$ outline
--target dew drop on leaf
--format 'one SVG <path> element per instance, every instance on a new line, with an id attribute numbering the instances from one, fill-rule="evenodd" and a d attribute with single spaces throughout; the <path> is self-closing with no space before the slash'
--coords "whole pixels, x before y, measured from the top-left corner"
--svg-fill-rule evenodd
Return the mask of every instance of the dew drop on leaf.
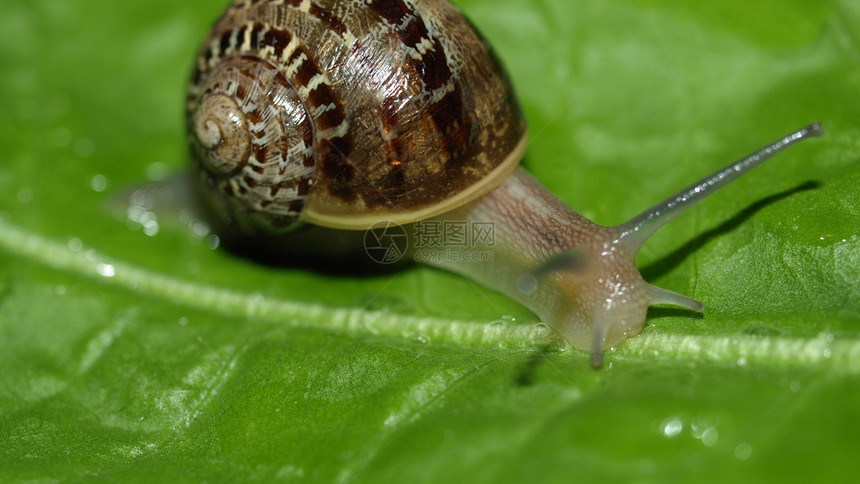
<path id="1" fill-rule="evenodd" d="M 736 457 L 741 460 L 748 460 L 751 456 L 752 452 L 752 448 L 750 444 L 745 443 L 741 443 L 736 446 L 734 453 Z"/>
<path id="2" fill-rule="evenodd" d="M 660 426 L 660 430 L 663 435 L 668 438 L 673 438 L 678 436 L 682 432 L 684 427 L 683 422 L 680 417 L 674 416 L 666 419 L 662 422 Z"/>

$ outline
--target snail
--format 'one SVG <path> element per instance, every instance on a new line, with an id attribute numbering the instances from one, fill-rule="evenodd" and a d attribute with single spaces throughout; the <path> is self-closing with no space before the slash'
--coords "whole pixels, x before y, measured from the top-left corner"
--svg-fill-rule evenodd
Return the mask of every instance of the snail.
<path id="1" fill-rule="evenodd" d="M 228 7 L 203 43 L 188 88 L 186 112 L 195 183 L 210 211 L 217 214 L 219 225 L 254 240 L 269 239 L 288 242 L 314 225 L 330 232 L 362 233 L 381 220 L 398 226 L 429 221 L 491 224 L 494 229 L 492 262 L 458 262 L 456 257 L 428 263 L 459 273 L 519 300 L 573 346 L 591 351 L 592 366 L 602 365 L 602 351 L 641 332 L 649 305 L 668 304 L 702 312 L 702 302 L 646 283 L 635 266 L 635 254 L 648 236 L 694 204 L 797 141 L 824 133 L 817 122 L 782 138 L 694 184 L 619 226 L 599 226 L 573 211 L 518 166 L 527 145 L 527 127 L 511 85 L 492 49 L 456 7 L 443 0 L 238 0 Z"/>

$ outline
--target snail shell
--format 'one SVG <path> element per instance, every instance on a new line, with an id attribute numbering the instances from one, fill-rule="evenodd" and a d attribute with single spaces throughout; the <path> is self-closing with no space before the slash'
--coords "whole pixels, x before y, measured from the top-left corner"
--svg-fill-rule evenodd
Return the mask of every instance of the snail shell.
<path id="1" fill-rule="evenodd" d="M 209 205 L 248 233 L 276 233 L 290 230 L 299 221 L 335 228 L 364 229 L 383 218 L 401 224 L 420 220 L 455 209 L 492 191 L 514 171 L 526 146 L 526 125 L 506 76 L 486 43 L 457 9 L 444 0 L 327 0 L 235 1 L 217 22 L 202 47 L 188 90 L 187 105 L 188 128 L 197 174 Z"/>

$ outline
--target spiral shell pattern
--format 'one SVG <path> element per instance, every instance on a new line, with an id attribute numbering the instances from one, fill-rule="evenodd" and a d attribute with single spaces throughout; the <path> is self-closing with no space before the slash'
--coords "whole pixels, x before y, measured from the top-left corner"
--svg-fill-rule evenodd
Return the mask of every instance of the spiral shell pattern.
<path id="1" fill-rule="evenodd" d="M 492 190 L 515 168 L 525 146 L 526 127 L 505 74 L 487 46 L 460 12 L 444 0 L 242 0 L 234 2 L 218 21 L 202 47 L 189 86 L 187 112 L 189 136 L 201 186 L 215 209 L 250 232 L 282 232 L 301 220 L 338 228 L 362 229 L 381 218 L 406 223 L 450 210 Z"/>

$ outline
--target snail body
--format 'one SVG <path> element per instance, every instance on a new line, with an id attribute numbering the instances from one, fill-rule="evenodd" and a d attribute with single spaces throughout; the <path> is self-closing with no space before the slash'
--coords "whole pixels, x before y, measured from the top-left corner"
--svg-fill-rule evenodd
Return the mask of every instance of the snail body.
<path id="1" fill-rule="evenodd" d="M 810 125 L 717 172 L 617 227 L 601 227 L 572 211 L 517 165 L 526 148 L 527 128 L 509 80 L 487 44 L 459 11 L 445 0 L 239 0 L 228 7 L 203 44 L 188 88 L 187 117 L 195 178 L 203 199 L 224 226 L 253 238 L 300 234 L 308 224 L 340 230 L 366 230 L 382 219 L 401 225 L 428 220 L 476 222 L 494 224 L 493 262 L 430 261 L 436 265 L 460 273 L 519 300 L 574 346 L 592 351 L 592 364 L 599 367 L 603 348 L 639 334 L 649 305 L 667 303 L 701 312 L 702 303 L 644 282 L 633 261 L 640 246 L 655 230 L 698 201 L 799 139 L 821 134 L 820 125 Z"/>

